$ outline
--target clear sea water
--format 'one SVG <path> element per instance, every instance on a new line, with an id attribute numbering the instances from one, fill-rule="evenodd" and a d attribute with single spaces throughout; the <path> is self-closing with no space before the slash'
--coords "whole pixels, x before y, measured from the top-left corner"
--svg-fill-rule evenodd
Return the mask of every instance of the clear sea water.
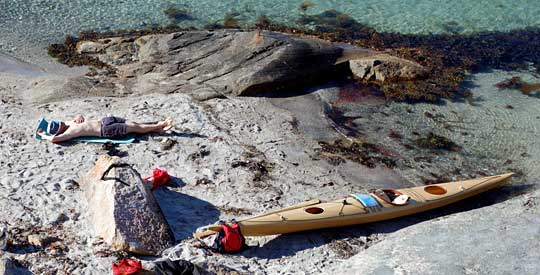
<path id="1" fill-rule="evenodd" d="M 274 21 L 289 24 L 293 24 L 303 12 L 298 8 L 303 1 L 286 0 L 281 1 L 227 0 L 216 1 L 210 0 L 72 0 L 0 0 L 0 53 L 8 54 L 29 61 L 34 58 L 36 53 L 44 52 L 48 43 L 60 41 L 65 34 L 75 34 L 82 30 L 111 30 L 123 28 L 138 28 L 153 24 L 166 25 L 169 21 L 163 10 L 172 7 L 188 11 L 195 20 L 185 21 L 186 25 L 200 26 L 221 20 L 226 13 L 238 12 L 243 23 L 248 24 L 261 15 L 265 15 Z M 306 14 L 318 14 L 331 8 L 350 15 L 357 20 L 381 31 L 387 31 L 407 33 L 440 33 L 450 28 L 455 32 L 468 33 L 489 30 L 508 30 L 530 26 L 540 26 L 540 1 L 533 0 L 355 0 L 311 0 L 312 6 L 305 11 Z"/>

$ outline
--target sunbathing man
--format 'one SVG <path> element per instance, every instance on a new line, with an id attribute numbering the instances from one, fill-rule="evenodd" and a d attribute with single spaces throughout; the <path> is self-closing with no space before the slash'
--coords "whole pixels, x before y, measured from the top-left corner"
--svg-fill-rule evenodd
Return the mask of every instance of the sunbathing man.
<path id="1" fill-rule="evenodd" d="M 107 116 L 100 120 L 87 120 L 81 115 L 77 115 L 73 120 L 64 122 L 56 120 L 51 121 L 48 126 L 47 131 L 39 130 L 38 133 L 41 137 L 54 143 L 65 141 L 78 137 L 88 136 L 109 138 L 113 139 L 122 137 L 129 133 L 134 133 L 143 134 L 153 132 L 161 132 L 166 131 L 172 128 L 172 120 L 168 118 L 168 119 L 152 124 L 145 124 L 129 121 L 122 118 L 111 116 Z"/>

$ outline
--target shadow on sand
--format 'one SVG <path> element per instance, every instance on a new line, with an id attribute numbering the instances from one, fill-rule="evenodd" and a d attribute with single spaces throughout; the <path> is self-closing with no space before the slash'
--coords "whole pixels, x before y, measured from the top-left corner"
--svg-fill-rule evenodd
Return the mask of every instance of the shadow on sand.
<path id="1" fill-rule="evenodd" d="M 447 206 L 435 209 L 409 216 L 381 222 L 369 224 L 317 230 L 284 235 L 279 236 L 260 247 L 253 247 L 244 251 L 240 255 L 248 258 L 255 257 L 265 259 L 277 259 L 286 256 L 291 256 L 301 251 L 324 245 L 333 241 L 354 238 L 366 237 L 367 242 L 362 245 L 366 248 L 373 244 L 370 241 L 372 235 L 392 233 L 412 225 L 454 214 L 493 205 L 534 190 L 537 186 L 533 184 L 526 184 L 524 185 L 513 185 L 501 187 L 455 203 Z"/>
<path id="2" fill-rule="evenodd" d="M 191 196 L 165 188 L 159 188 L 153 192 L 153 193 L 162 211 L 174 234 L 176 242 L 179 242 L 192 236 L 193 232 L 199 227 L 214 223 L 219 219 L 220 213 L 215 206 L 207 202 Z M 181 186 L 183 183 L 176 183 Z"/>

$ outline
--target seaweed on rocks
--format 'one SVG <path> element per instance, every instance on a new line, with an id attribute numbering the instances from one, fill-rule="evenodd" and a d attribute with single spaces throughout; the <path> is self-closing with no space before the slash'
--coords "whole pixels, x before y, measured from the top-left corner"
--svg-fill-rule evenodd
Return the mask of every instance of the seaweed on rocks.
<path id="1" fill-rule="evenodd" d="M 48 54 L 60 63 L 67 65 L 71 67 L 76 66 L 90 66 L 94 68 L 105 70 L 106 74 L 111 76 L 115 75 L 115 71 L 112 66 L 88 54 L 80 53 L 77 52 L 77 43 L 80 41 L 96 41 L 100 39 L 104 39 L 114 37 L 126 37 L 137 38 L 141 36 L 152 34 L 161 34 L 192 30 L 194 28 L 183 28 L 173 25 L 168 25 L 163 27 L 159 26 L 152 26 L 142 29 L 128 29 L 104 32 L 90 31 L 81 31 L 77 37 L 67 35 L 62 43 L 55 43 L 48 46 Z"/>
<path id="2" fill-rule="evenodd" d="M 371 143 L 355 141 L 349 142 L 341 140 L 337 140 L 331 143 L 320 141 L 319 144 L 321 147 L 318 152 L 322 159 L 326 159 L 332 163 L 335 162 L 336 157 L 342 157 L 361 164 L 374 169 L 378 164 L 382 164 L 389 168 L 393 168 L 397 165 L 395 160 L 386 155 L 386 150 L 377 145 Z"/>
<path id="3" fill-rule="evenodd" d="M 48 46 L 48 54 L 55 59 L 60 63 L 70 66 L 70 67 L 87 65 L 95 67 L 101 69 L 108 68 L 111 66 L 96 58 L 88 55 L 83 54 L 79 54 L 76 49 L 77 43 L 79 39 L 69 35 L 65 37 L 63 44 L 52 44 Z"/>
<path id="4" fill-rule="evenodd" d="M 511 78 L 498 83 L 495 86 L 500 90 L 513 89 L 521 91 L 524 95 L 534 96 L 538 96 L 540 92 L 540 83 L 529 83 L 523 80 L 518 76 L 515 76 Z"/>
<path id="5" fill-rule="evenodd" d="M 522 69 L 528 67 L 527 63 L 540 64 L 540 28 L 528 28 L 506 32 L 496 31 L 462 35 L 458 34 L 405 34 L 385 32 L 378 32 L 374 29 L 358 22 L 349 16 L 335 10 L 331 10 L 315 15 L 302 15 L 297 23 L 305 25 L 315 25 L 314 29 L 310 34 L 333 41 L 347 42 L 364 48 L 385 49 L 395 56 L 415 61 L 427 68 L 430 73 L 427 78 L 417 80 L 392 83 L 377 83 L 388 99 L 400 101 L 419 101 L 438 102 L 441 98 L 456 99 L 469 94 L 463 92 L 462 83 L 466 81 L 467 73 L 476 71 L 485 68 L 508 70 Z"/>
<path id="6" fill-rule="evenodd" d="M 414 141 L 417 146 L 422 148 L 436 150 L 459 151 L 461 147 L 451 140 L 445 137 L 438 135 L 434 134 L 433 132 L 429 132 L 425 137 L 418 138 Z"/>

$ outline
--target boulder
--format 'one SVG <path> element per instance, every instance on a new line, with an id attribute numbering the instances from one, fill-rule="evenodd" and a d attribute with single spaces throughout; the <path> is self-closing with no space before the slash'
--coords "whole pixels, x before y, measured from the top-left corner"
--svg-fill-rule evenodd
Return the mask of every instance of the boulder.
<path id="1" fill-rule="evenodd" d="M 351 60 L 349 62 L 351 71 L 357 78 L 369 81 L 378 81 L 383 82 L 399 80 L 411 80 L 421 78 L 427 74 L 427 70 L 421 65 L 411 61 L 385 54 L 376 54 L 378 55 L 369 56 Z"/>
<path id="2" fill-rule="evenodd" d="M 248 95 L 256 95 L 262 92 L 274 91 L 280 86 L 316 79 L 330 70 L 334 69 L 336 65 L 343 56 L 343 48 L 323 40 L 305 37 L 300 37 L 276 32 L 262 31 L 217 30 L 219 31 L 191 31 L 143 36 L 132 40 L 118 40 L 104 39 L 97 42 L 107 46 L 104 51 L 95 51 L 93 56 L 113 66 L 121 79 L 112 80 L 134 93 L 209 91 L 219 94 Z M 113 61 L 118 59 L 118 55 L 130 56 L 129 62 L 118 63 Z M 91 44 L 92 49 L 100 48 Z M 121 77 L 128 76 L 126 80 Z"/>
<path id="3" fill-rule="evenodd" d="M 91 221 L 98 236 L 102 238 L 115 249 L 142 255 L 157 255 L 170 246 L 174 243 L 173 235 L 165 218 L 148 185 L 144 183 L 139 173 L 128 164 L 121 162 L 119 158 L 105 155 L 99 158 L 95 165 L 81 180 L 82 185 L 87 199 L 91 216 Z"/>

